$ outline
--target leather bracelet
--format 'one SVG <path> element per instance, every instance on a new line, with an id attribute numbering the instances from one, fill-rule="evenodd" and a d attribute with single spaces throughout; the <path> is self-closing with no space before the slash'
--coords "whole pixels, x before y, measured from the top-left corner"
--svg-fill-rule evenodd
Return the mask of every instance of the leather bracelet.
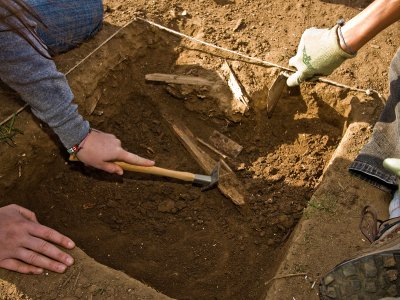
<path id="1" fill-rule="evenodd" d="M 345 20 L 343 19 L 339 19 L 337 22 L 338 28 L 338 32 L 339 36 L 343 43 L 346 49 L 346 53 L 347 52 L 352 55 L 356 55 L 358 53 L 355 51 L 353 51 L 351 47 L 347 45 L 347 44 L 344 38 L 341 28 L 345 24 Z"/>

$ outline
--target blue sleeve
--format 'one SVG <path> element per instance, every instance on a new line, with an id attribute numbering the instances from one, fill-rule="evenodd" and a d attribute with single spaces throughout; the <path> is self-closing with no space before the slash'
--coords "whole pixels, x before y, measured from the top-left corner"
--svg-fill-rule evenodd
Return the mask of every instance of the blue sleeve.
<path id="1" fill-rule="evenodd" d="M 8 31 L 0 32 L 0 79 L 18 93 L 22 98 L 26 102 L 30 105 L 34 114 L 41 120 L 49 125 L 58 136 L 67 149 L 82 141 L 89 131 L 89 123 L 77 112 L 77 105 L 72 103 L 74 97 L 66 79 L 65 75 L 58 71 L 53 61 L 45 58 L 41 55 L 26 41 L 14 32 Z"/>

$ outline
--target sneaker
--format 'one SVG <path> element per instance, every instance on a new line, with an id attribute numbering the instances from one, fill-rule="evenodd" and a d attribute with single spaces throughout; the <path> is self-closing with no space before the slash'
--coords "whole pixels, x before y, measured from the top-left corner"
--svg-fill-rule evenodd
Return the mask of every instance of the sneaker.
<path id="1" fill-rule="evenodd" d="M 381 299 L 387 297 L 400 297 L 400 217 L 382 221 L 378 220 L 374 211 L 368 206 L 363 209 L 360 228 L 363 233 L 372 243 L 371 247 L 361 253 L 354 258 L 345 261 L 339 264 L 322 278 L 319 287 L 320 295 L 320 299 L 325 300 L 338 300 L 345 299 L 370 300 Z"/>

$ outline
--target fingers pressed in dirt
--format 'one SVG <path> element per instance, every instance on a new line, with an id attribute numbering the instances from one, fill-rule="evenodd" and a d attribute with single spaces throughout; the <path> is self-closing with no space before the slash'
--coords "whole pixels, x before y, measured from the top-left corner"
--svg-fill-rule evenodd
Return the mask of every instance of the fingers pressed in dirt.
<path id="1" fill-rule="evenodd" d="M 37 219 L 34 213 L 17 205 L 10 205 L 5 207 L 0 208 L 0 245 L 4 245 L 0 249 L 0 268 L 4 268 L 10 270 L 26 274 L 41 274 L 45 269 L 59 273 L 63 273 L 67 267 L 72 265 L 74 261 L 72 257 L 57 247 L 60 246 L 71 250 L 75 245 L 73 241 L 67 237 L 52 229 L 38 223 Z"/>
<path id="2" fill-rule="evenodd" d="M 34 251 L 24 248 L 26 249 L 22 248 L 18 250 L 17 255 L 16 255 L 18 259 L 30 265 L 49 270 L 55 272 L 59 273 L 63 273 L 66 270 L 67 266 L 61 263 L 51 259 Z"/>
<path id="3" fill-rule="evenodd" d="M 43 273 L 44 269 L 36 267 L 25 263 L 19 260 L 15 259 L 6 259 L 1 261 L 0 262 L 0 268 L 2 268 L 20 273 L 27 274 L 34 274 L 38 275 Z"/>
<path id="4" fill-rule="evenodd" d="M 31 235 L 58 245 L 68 249 L 71 249 L 75 247 L 75 243 L 69 238 L 63 235 L 55 230 L 40 224 L 33 224 L 35 225 L 31 226 L 29 232 Z"/>

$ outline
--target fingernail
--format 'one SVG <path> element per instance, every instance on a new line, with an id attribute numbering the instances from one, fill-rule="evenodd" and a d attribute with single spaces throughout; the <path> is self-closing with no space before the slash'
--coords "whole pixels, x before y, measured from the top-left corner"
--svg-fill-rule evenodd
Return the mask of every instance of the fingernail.
<path id="1" fill-rule="evenodd" d="M 74 248 L 75 247 L 75 243 L 73 241 L 69 241 L 67 244 L 68 248 Z"/>
<path id="2" fill-rule="evenodd" d="M 42 274 L 44 270 L 40 268 L 39 268 L 35 270 L 35 274 Z"/>
<path id="3" fill-rule="evenodd" d="M 58 264 L 57 269 L 60 273 L 62 273 L 66 270 L 67 266 L 63 265 L 59 265 Z"/>
<path id="4" fill-rule="evenodd" d="M 69 266 L 70 266 L 74 263 L 74 259 L 72 257 L 68 257 L 66 260 L 66 264 Z"/>

